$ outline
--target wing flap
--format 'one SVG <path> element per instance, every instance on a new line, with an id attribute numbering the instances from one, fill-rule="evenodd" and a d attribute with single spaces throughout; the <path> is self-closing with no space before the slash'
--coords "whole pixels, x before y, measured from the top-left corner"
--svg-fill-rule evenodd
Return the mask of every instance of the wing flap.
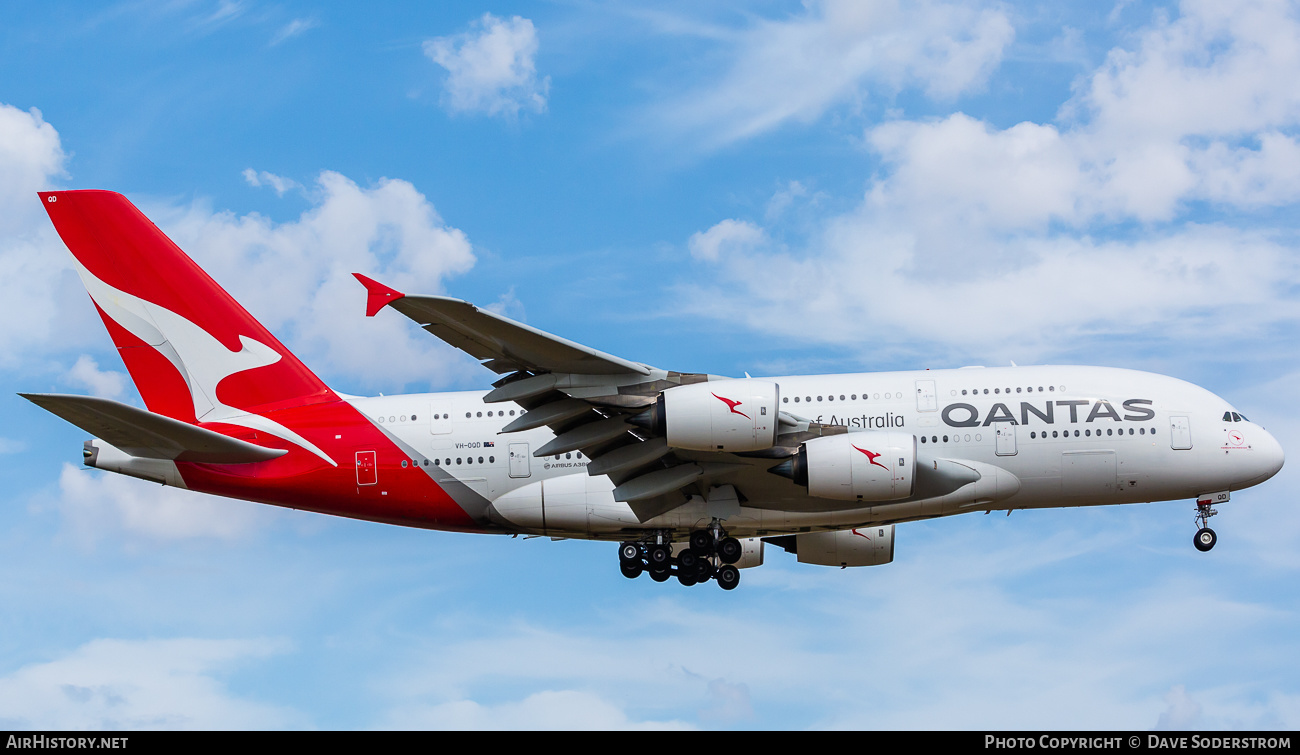
<path id="1" fill-rule="evenodd" d="M 128 454 L 142 458 L 221 464 L 253 463 L 277 458 L 288 452 L 284 449 L 266 448 L 158 414 L 110 400 L 94 397 L 56 394 L 18 394 L 30 401 Z"/>

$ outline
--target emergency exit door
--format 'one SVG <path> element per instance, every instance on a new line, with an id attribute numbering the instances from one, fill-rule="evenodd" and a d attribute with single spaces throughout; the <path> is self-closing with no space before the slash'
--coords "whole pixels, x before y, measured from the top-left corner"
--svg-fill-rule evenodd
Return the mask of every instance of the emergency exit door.
<path id="1" fill-rule="evenodd" d="M 996 455 L 1001 456 L 1009 456 L 1017 454 L 1016 436 L 1016 428 L 1014 424 L 1010 422 L 994 422 L 996 441 Z"/>
<path id="2" fill-rule="evenodd" d="M 376 451 L 370 450 L 368 451 L 358 451 L 356 454 L 356 473 L 358 486 L 373 485 L 377 483 L 377 466 Z"/>
<path id="3" fill-rule="evenodd" d="M 917 412 L 932 412 L 938 409 L 937 393 L 936 388 L 935 381 L 931 380 L 918 380 L 916 383 Z"/>

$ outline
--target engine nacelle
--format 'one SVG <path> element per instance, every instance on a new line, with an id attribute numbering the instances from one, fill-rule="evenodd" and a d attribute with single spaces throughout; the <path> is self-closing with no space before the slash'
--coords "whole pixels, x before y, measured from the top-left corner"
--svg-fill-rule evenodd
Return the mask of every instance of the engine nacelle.
<path id="1" fill-rule="evenodd" d="M 736 452 L 757 451 L 775 446 L 779 422 L 779 387 L 774 383 L 753 378 L 698 383 L 670 388 L 662 392 L 652 412 L 652 425 L 666 437 L 669 446 L 691 450 Z"/>
<path id="2" fill-rule="evenodd" d="M 894 524 L 861 527 L 843 531 L 797 534 L 795 550 L 799 562 L 831 566 L 865 566 L 882 565 L 892 562 L 894 553 Z"/>
<path id="3" fill-rule="evenodd" d="M 916 440 L 914 435 L 891 431 L 868 431 L 815 438 L 804 443 L 793 461 L 792 478 L 797 484 L 805 485 L 813 496 L 838 500 L 885 501 L 899 500 L 911 496 L 915 477 Z"/>

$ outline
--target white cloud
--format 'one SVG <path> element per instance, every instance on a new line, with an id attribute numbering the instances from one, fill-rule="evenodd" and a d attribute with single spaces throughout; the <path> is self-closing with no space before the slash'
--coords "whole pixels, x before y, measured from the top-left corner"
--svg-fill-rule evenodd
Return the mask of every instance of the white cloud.
<path id="1" fill-rule="evenodd" d="M 7 729 L 67 730 L 162 730 L 263 729 L 303 726 L 301 715 L 281 707 L 243 698 L 228 691 L 219 677 L 240 665 L 284 652 L 283 643 L 267 640 L 233 640 L 179 639 L 138 641 L 99 638 L 56 660 L 28 665 L 0 678 L 0 725 Z"/>
<path id="2" fill-rule="evenodd" d="M 242 172 L 242 176 L 249 185 L 255 187 L 269 186 L 276 192 L 277 196 L 282 196 L 287 190 L 303 188 L 300 183 L 265 171 L 258 172 L 251 168 L 247 168 Z"/>
<path id="3" fill-rule="evenodd" d="M 91 356 L 83 354 L 68 372 L 66 379 L 71 384 L 85 389 L 95 396 L 112 399 L 117 398 L 123 393 L 126 383 L 127 375 L 121 372 L 100 370 L 97 361 Z"/>
<path id="4" fill-rule="evenodd" d="M 92 343 L 103 330 L 68 263 L 66 251 L 48 219 L 36 192 L 59 188 L 67 158 L 55 128 L 44 120 L 38 110 L 25 111 L 0 103 L 0 217 L 0 367 L 13 368 L 34 355 L 46 355 Z"/>
<path id="5" fill-rule="evenodd" d="M 429 201 L 408 182 L 386 178 L 365 189 L 336 172 L 322 172 L 309 195 L 314 205 L 293 222 L 277 223 L 256 213 L 238 217 L 228 212 L 215 212 L 200 202 L 184 208 L 160 206 L 147 211 L 165 231 L 258 319 L 287 343 L 307 365 L 370 390 L 395 390 L 413 381 L 447 384 L 468 375 L 482 376 L 473 363 L 402 316 L 385 309 L 373 318 L 364 317 L 365 290 L 350 274 L 359 271 L 404 292 L 440 294 L 444 279 L 468 270 L 476 260 L 464 232 L 445 224 Z"/>
<path id="6" fill-rule="evenodd" d="M 469 376 L 483 376 L 473 362 L 391 311 L 364 318 L 365 291 L 350 274 L 360 271 L 410 293 L 440 293 L 444 279 L 468 270 L 476 260 L 466 234 L 444 222 L 430 202 L 407 181 L 386 178 L 365 189 L 338 173 L 326 171 L 306 193 L 313 205 L 296 220 L 280 224 L 256 213 L 243 216 L 214 211 L 201 200 L 184 207 L 135 198 L 146 214 L 312 367 L 351 381 L 363 390 L 396 390 L 413 381 L 448 384 Z M 62 175 L 65 158 L 57 133 L 39 114 L 0 106 L 0 206 L 0 260 L 0 366 L 13 368 L 37 356 L 108 345 L 104 331 L 36 194 Z M 114 372 L 103 372 L 89 356 L 82 356 L 66 379 L 99 395 L 119 395 Z M 243 175 L 252 186 L 271 186 L 279 194 L 301 186 L 289 179 L 249 169 Z"/>
<path id="7" fill-rule="evenodd" d="M 1300 312 L 1286 286 L 1300 271 L 1287 231 L 1269 229 L 1239 214 L 1300 201 L 1300 147 L 1292 133 L 1300 124 L 1300 95 L 1290 83 L 1300 77 L 1300 22 L 1292 5 L 1243 1 L 1233 4 L 1185 2 L 1178 17 L 1157 16 L 1129 50 L 1116 48 L 1093 75 L 1081 81 L 1059 124 L 1020 123 L 1003 130 L 959 112 L 931 120 L 897 120 L 867 129 L 866 145 L 881 158 L 884 169 L 870 182 L 862 203 L 854 211 L 826 219 L 801 248 L 774 250 L 768 245 L 701 254 L 700 240 L 713 230 L 692 236 L 686 244 L 696 258 L 726 273 L 695 276 L 683 289 L 683 305 L 722 319 L 741 319 L 762 330 L 845 343 L 862 343 L 865 333 L 889 333 L 895 343 L 919 339 L 950 343 L 968 353 L 1027 360 L 1050 356 L 1053 348 L 1085 335 L 1144 332 L 1197 340 L 1256 335 L 1279 323 L 1294 323 Z M 1191 222 L 1192 203 L 1208 203 L 1225 214 L 1214 224 Z M 749 235 L 784 236 L 737 217 L 713 227 L 750 227 Z M 802 332 L 806 322 L 823 323 L 813 332 Z"/>
<path id="8" fill-rule="evenodd" d="M 301 35 L 306 32 L 320 25 L 319 19 L 309 17 L 307 18 L 296 18 L 277 31 L 269 44 L 274 47 L 288 40 Z"/>
<path id="9" fill-rule="evenodd" d="M 276 510 L 268 506 L 165 486 L 112 473 L 98 472 L 65 463 L 59 477 L 59 496 L 57 507 L 64 524 L 72 538 L 82 546 L 91 547 L 102 540 L 153 541 L 206 538 L 228 541 L 244 538 L 263 528 L 277 516 Z"/>
<path id="10" fill-rule="evenodd" d="M 1291 657 L 1296 640 L 1288 607 L 1290 572 L 1251 573 L 1261 589 L 1246 597 L 1232 565 L 1210 566 L 1190 546 L 1191 524 L 1182 506 L 1156 505 L 971 517 L 902 525 L 896 563 L 882 567 L 843 570 L 796 565 L 788 554 L 768 551 L 769 563 L 742 576 L 743 601 L 734 601 L 711 585 L 666 591 L 643 580 L 591 604 L 600 608 L 577 624 L 565 608 L 548 619 L 457 614 L 431 626 L 428 635 L 391 661 L 391 670 L 370 682 L 379 697 L 392 700 L 383 725 L 445 726 L 461 715 L 467 726 L 509 728 L 534 722 L 523 710 L 533 695 L 586 701 L 599 725 L 622 726 L 621 722 L 687 722 L 710 727 L 752 720 L 815 728 L 1143 729 L 1155 726 L 1162 713 L 1188 708 L 1166 694 L 1180 685 L 1202 710 L 1204 727 L 1292 727 L 1298 719 L 1293 682 L 1278 678 L 1277 657 Z M 554 714 L 558 727 L 587 724 L 578 709 Z M 1151 567 L 1134 579 L 1134 555 Z M 780 648 L 780 663 L 771 663 L 772 648 Z M 1140 552 L 1161 549 L 1154 561 Z"/>
<path id="11" fill-rule="evenodd" d="M 220 26 L 241 16 L 246 10 L 245 3 L 240 0 L 219 0 L 215 9 L 207 16 L 202 19 L 201 24 L 205 26 Z"/>
<path id="12" fill-rule="evenodd" d="M 52 125 L 44 121 L 41 112 L 34 108 L 26 112 L 5 104 L 0 104 L 0 176 L 4 177 L 0 187 L 0 237 L 29 232 L 34 223 L 45 215 L 35 192 L 58 188 L 52 183 L 65 176 L 64 167 L 67 157 L 62 149 L 58 134 Z"/>
<path id="13" fill-rule="evenodd" d="M 688 245 L 692 255 L 698 260 L 716 261 L 724 253 L 742 253 L 760 246 L 766 239 L 762 229 L 749 222 L 726 219 L 706 231 L 693 234 L 689 240 Z"/>
<path id="14" fill-rule="evenodd" d="M 1154 729 L 1161 731 L 1188 731 L 1201 728 L 1202 720 L 1202 707 L 1186 693 L 1185 685 L 1175 685 L 1166 696 L 1168 707 L 1160 716 Z"/>
<path id="15" fill-rule="evenodd" d="M 719 272 L 681 284 L 675 306 L 719 320 L 742 320 L 757 330 L 804 340 L 864 345 L 877 355 L 885 344 L 919 340 L 956 344 L 966 352 L 1025 360 L 1041 358 L 1075 339 L 1108 332 L 1158 332 L 1164 337 L 1199 341 L 1260 335 L 1271 325 L 1300 318 L 1300 306 L 1287 295 L 1282 281 L 1295 279 L 1298 261 L 1288 248 L 1262 234 L 1221 227 L 1193 227 L 1143 240 L 1102 242 L 1084 238 L 973 239 L 947 254 L 921 249 L 925 228 L 907 232 L 851 216 L 834 222 L 818 241 L 818 253 L 758 252 L 721 256 L 714 262 Z"/>
<path id="16" fill-rule="evenodd" d="M 452 112 L 481 112 L 490 115 L 516 116 L 520 111 L 545 112 L 550 78 L 538 79 L 535 62 L 538 45 L 536 30 L 531 20 L 516 16 L 503 20 L 488 13 L 471 25 L 471 30 L 458 35 L 435 38 L 424 42 L 423 49 L 426 56 L 448 71 L 444 103 Z"/>
<path id="17" fill-rule="evenodd" d="M 675 132 L 698 137 L 705 148 L 716 147 L 764 133 L 791 121 L 807 123 L 817 119 L 834 106 L 858 103 L 878 89 L 888 97 L 907 88 L 918 88 L 934 99 L 948 99 L 983 86 L 1015 34 L 1002 10 L 973 7 L 967 3 L 932 1 L 904 5 L 896 0 L 810 0 L 802 13 L 780 21 L 757 19 L 749 29 L 733 34 L 724 72 L 712 83 L 660 104 L 654 121 Z"/>
<path id="18" fill-rule="evenodd" d="M 400 709 L 392 714 L 388 724 L 398 728 L 474 730 L 560 730 L 564 731 L 595 730 L 680 730 L 695 728 L 679 721 L 634 721 L 618 706 L 594 694 L 571 690 L 546 690 L 529 695 L 522 700 L 486 705 L 470 700 L 458 700 L 424 707 L 416 706 Z"/>

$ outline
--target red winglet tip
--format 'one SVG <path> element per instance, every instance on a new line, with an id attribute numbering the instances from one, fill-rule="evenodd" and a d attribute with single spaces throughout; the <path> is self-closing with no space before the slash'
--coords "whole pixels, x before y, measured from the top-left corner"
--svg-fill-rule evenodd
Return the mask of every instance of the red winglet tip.
<path id="1" fill-rule="evenodd" d="M 406 295 L 359 273 L 353 273 L 354 277 L 366 287 L 368 295 L 366 317 L 372 317 L 385 306 L 392 302 Z"/>

